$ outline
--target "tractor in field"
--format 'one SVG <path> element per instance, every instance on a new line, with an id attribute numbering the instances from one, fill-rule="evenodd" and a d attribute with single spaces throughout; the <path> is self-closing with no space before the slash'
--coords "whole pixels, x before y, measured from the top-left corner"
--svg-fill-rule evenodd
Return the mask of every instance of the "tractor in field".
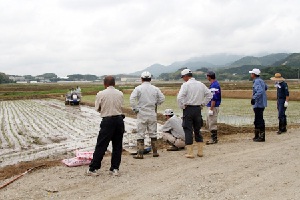
<path id="1" fill-rule="evenodd" d="M 73 88 L 71 89 L 70 90 L 65 96 L 65 105 L 79 105 L 81 100 L 81 89 L 77 86 L 78 87 L 74 90 Z"/>

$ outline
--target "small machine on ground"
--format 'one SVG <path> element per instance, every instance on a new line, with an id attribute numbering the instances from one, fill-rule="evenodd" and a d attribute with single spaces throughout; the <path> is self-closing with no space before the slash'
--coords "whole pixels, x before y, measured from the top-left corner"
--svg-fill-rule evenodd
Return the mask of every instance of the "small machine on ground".
<path id="1" fill-rule="evenodd" d="M 72 89 L 66 94 L 65 99 L 65 105 L 79 105 L 81 100 L 81 92 L 80 88 L 78 88 L 75 90 Z"/>

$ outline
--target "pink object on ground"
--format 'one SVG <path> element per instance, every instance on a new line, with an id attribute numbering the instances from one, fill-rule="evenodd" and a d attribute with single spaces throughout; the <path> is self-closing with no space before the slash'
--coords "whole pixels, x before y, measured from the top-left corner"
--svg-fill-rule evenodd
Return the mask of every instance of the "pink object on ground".
<path id="1" fill-rule="evenodd" d="M 75 152 L 76 156 L 76 157 L 68 159 L 61 160 L 63 161 L 61 162 L 70 167 L 74 167 L 79 166 L 86 165 L 90 164 L 93 157 L 93 153 L 95 152 L 81 152 L 77 151 Z"/>
<path id="2" fill-rule="evenodd" d="M 82 159 L 92 160 L 93 156 L 94 151 L 93 153 L 93 151 L 87 152 L 81 152 L 77 150 L 76 153 L 75 152 L 77 158 Z"/>
<path id="3" fill-rule="evenodd" d="M 63 163 L 69 167 L 74 167 L 78 166 L 87 165 L 91 163 L 91 160 L 80 159 L 76 157 L 70 159 L 66 159 L 62 160 L 62 164 Z"/>

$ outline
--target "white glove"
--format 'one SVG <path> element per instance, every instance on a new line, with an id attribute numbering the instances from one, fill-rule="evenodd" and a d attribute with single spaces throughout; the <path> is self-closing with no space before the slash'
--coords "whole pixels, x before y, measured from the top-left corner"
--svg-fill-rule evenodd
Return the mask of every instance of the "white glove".
<path id="1" fill-rule="evenodd" d="M 213 110 L 209 110 L 208 113 L 209 116 L 212 116 L 214 114 Z"/>
<path id="2" fill-rule="evenodd" d="M 285 100 L 284 107 L 288 107 L 288 102 L 286 101 Z"/>

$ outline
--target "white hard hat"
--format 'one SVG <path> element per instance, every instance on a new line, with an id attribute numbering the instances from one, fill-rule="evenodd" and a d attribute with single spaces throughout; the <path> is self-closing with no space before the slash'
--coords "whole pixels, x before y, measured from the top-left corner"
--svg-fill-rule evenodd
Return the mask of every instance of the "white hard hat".
<path id="1" fill-rule="evenodd" d="M 151 78 L 151 76 L 152 76 L 150 72 L 146 71 L 145 71 L 141 74 L 141 78 Z"/>
<path id="2" fill-rule="evenodd" d="M 259 69 L 255 68 L 251 71 L 248 72 L 250 73 L 254 73 L 252 74 L 260 75 L 261 71 Z"/>
<path id="3" fill-rule="evenodd" d="M 182 77 L 190 73 L 191 73 L 193 72 L 189 69 L 185 69 L 181 71 L 181 77 Z"/>
<path id="4" fill-rule="evenodd" d="M 172 109 L 167 109 L 164 111 L 164 115 L 174 115 L 174 113 Z"/>

